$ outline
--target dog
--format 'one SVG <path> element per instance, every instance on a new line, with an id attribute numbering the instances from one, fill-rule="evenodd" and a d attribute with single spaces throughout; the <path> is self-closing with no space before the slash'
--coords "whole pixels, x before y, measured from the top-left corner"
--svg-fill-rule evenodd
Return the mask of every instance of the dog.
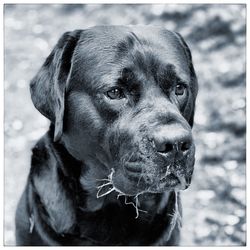
<path id="1" fill-rule="evenodd" d="M 195 104 L 198 88 L 190 50 L 180 34 L 159 27 L 145 26 L 99 26 L 83 30 L 77 30 L 64 33 L 30 84 L 31 98 L 36 109 L 51 121 L 50 129 L 36 144 L 32 151 L 31 167 L 26 186 L 16 210 L 16 245 L 79 245 L 114 246 L 179 245 L 182 212 L 180 196 L 180 190 L 185 190 L 190 185 L 195 161 L 195 147 L 191 131 L 193 125 Z"/>

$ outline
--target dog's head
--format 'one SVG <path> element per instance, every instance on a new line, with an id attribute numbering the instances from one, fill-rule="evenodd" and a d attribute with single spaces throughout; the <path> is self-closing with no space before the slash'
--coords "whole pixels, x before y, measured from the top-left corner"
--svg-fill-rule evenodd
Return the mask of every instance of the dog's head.
<path id="1" fill-rule="evenodd" d="M 135 195 L 145 192 L 158 193 L 166 190 L 181 189 L 187 188 L 190 183 L 194 162 L 194 145 L 191 132 L 193 121 L 195 101 L 197 92 L 197 82 L 190 52 L 187 45 L 179 34 L 155 27 L 133 27 L 107 26 L 65 33 L 61 38 L 34 79 L 31 83 L 31 94 L 34 105 L 41 113 L 51 120 L 55 127 L 54 140 L 62 142 L 72 156 L 84 163 L 82 180 L 83 186 L 89 181 L 99 185 L 98 180 L 106 179 L 118 192 L 128 195 Z"/>

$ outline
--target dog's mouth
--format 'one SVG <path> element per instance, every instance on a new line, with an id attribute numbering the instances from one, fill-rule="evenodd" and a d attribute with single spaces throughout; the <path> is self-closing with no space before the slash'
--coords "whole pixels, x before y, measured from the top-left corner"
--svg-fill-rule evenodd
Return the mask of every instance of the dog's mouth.
<path id="1" fill-rule="evenodd" d="M 183 190 L 187 189 L 190 185 L 191 183 L 192 173 L 185 171 L 187 168 L 187 166 L 181 166 L 178 164 L 174 163 L 172 164 L 167 166 L 167 168 L 166 172 L 162 175 L 161 176 L 159 180 L 159 186 L 164 185 L 165 185 L 170 188 L 172 188 L 176 190 Z M 180 168 L 181 170 L 181 171 L 179 170 Z"/>
<path id="2" fill-rule="evenodd" d="M 173 191 L 184 190 L 188 188 L 190 184 L 191 180 L 190 174 L 183 174 L 183 171 L 181 172 L 171 170 L 174 168 L 172 165 L 168 165 L 164 173 L 160 172 L 150 173 L 144 172 L 141 170 L 142 168 L 132 171 L 126 172 L 121 171 L 121 168 L 116 169 L 112 168 L 110 173 L 107 178 L 99 180 L 101 184 L 97 186 L 98 191 L 97 194 L 97 198 L 107 195 L 115 191 L 120 195 L 131 196 L 135 196 L 144 193 L 161 193 L 165 191 Z"/>
<path id="3" fill-rule="evenodd" d="M 171 173 L 171 174 L 168 175 L 163 177 L 159 180 L 159 184 L 162 184 L 168 182 L 168 186 L 173 187 L 174 187 L 179 184 L 181 183 L 178 177 Z"/>
<path id="4" fill-rule="evenodd" d="M 99 198 L 104 197 L 111 194 L 117 198 L 124 197 L 124 201 L 125 205 L 131 205 L 135 208 L 136 214 L 136 218 L 138 218 L 140 212 L 148 212 L 140 209 L 138 197 L 143 194 L 148 193 L 154 194 L 161 193 L 168 191 L 176 191 L 183 190 L 187 189 L 190 184 L 191 180 L 191 176 L 189 175 L 184 176 L 177 173 L 170 171 L 171 167 L 170 164 L 164 174 L 162 173 L 153 177 L 146 174 L 138 171 L 132 172 L 135 176 L 134 175 L 131 181 L 131 175 L 127 175 L 120 171 L 121 168 L 116 169 L 112 167 L 110 173 L 106 178 L 98 180 L 98 183 L 96 197 Z"/>
<path id="5" fill-rule="evenodd" d="M 159 184 L 158 186 L 160 187 L 159 190 L 160 191 L 166 187 L 168 189 L 172 189 L 177 191 L 178 190 L 183 190 L 187 189 L 190 185 L 190 182 L 188 180 L 192 178 L 188 178 L 181 176 L 176 176 L 176 175 L 172 173 L 167 176 L 164 177 L 159 180 Z"/>
<path id="6" fill-rule="evenodd" d="M 158 178 L 156 176 L 155 181 L 148 189 L 148 192 L 155 193 L 161 193 L 167 191 L 176 191 L 183 190 L 187 189 L 190 185 L 191 179 L 189 176 L 172 172 L 170 172 Z"/>
<path id="7" fill-rule="evenodd" d="M 160 193 L 165 191 L 178 190 L 184 190 L 188 188 L 190 184 L 192 175 L 193 165 L 188 164 L 185 160 L 181 161 L 177 161 L 162 163 L 164 162 L 150 163 L 149 161 L 148 165 L 137 162 L 127 164 L 123 167 L 124 173 L 124 177 L 120 179 L 121 174 L 116 177 L 120 180 L 117 181 L 118 185 L 123 189 L 128 190 L 127 186 L 131 187 L 129 192 L 133 192 L 133 190 L 137 190 L 155 193 Z M 123 188 L 120 183 L 124 184 Z"/>

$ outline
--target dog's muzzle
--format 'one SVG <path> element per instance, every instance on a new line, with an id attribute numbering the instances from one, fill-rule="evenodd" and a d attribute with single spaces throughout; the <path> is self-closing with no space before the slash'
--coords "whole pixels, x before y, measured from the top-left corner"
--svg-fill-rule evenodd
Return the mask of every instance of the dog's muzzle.
<path id="1" fill-rule="evenodd" d="M 129 155 L 129 158 L 120 157 L 122 161 L 116 164 L 114 178 L 114 184 L 125 193 L 153 192 L 154 193 L 162 192 L 169 190 L 186 189 L 190 184 L 193 171 L 195 149 L 191 133 L 191 129 L 185 128 L 178 124 L 176 125 L 169 125 L 163 126 L 149 135 L 149 134 L 141 139 L 139 143 L 136 143 L 136 147 L 127 141 L 123 143 L 127 146 L 121 147 L 123 152 L 119 155 Z"/>

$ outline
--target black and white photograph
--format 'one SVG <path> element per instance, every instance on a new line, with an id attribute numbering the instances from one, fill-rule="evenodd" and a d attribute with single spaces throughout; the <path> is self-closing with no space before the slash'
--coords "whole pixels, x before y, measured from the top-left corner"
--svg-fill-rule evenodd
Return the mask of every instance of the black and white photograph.
<path id="1" fill-rule="evenodd" d="M 246 246 L 246 76 L 246 19 L 247 5 L 243 3 L 86 3 L 3 3 L 4 135 L 3 226 L 3 246 L 174 246 L 191 247 L 195 246 L 218 247 Z"/>

